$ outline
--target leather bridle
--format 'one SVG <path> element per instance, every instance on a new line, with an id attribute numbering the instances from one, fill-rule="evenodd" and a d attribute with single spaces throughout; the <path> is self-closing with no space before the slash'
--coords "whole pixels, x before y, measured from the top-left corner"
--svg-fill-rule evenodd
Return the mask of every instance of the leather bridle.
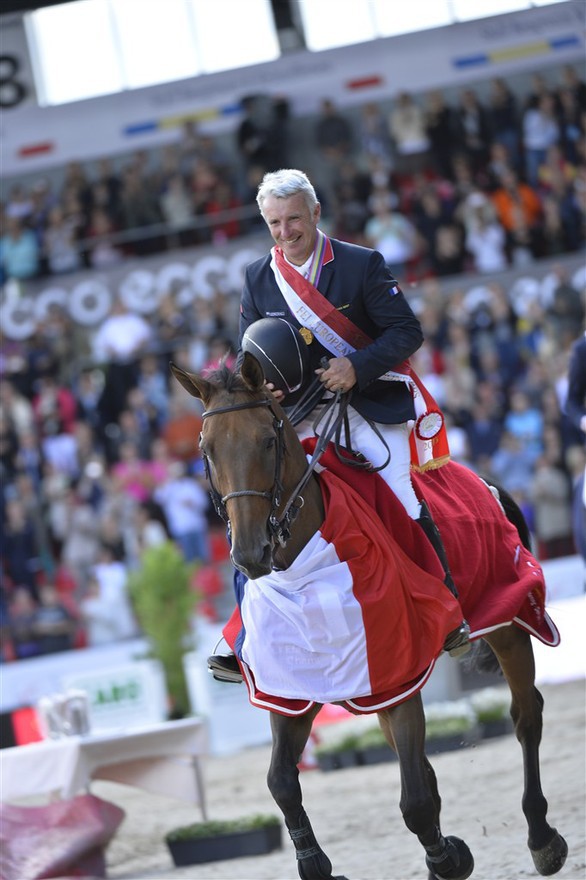
<path id="1" fill-rule="evenodd" d="M 304 503 L 302 492 L 309 481 L 321 456 L 331 438 L 338 428 L 345 413 L 345 406 L 336 407 L 332 405 L 329 419 L 323 432 L 318 438 L 312 457 L 284 507 L 280 517 L 277 513 L 280 507 L 283 488 L 281 480 L 282 466 L 285 452 L 284 433 L 284 422 L 274 410 L 272 400 L 266 397 L 261 399 L 207 410 L 202 413 L 202 420 L 217 415 L 260 407 L 268 407 L 273 417 L 273 427 L 276 439 L 275 466 L 272 490 L 243 489 L 221 495 L 213 483 L 209 458 L 202 448 L 202 453 L 205 471 L 210 487 L 210 495 L 216 512 L 225 523 L 230 531 L 230 520 L 226 505 L 229 500 L 244 497 L 259 497 L 267 499 L 271 505 L 267 525 L 272 542 L 284 547 L 291 536 L 291 527 Z M 332 400 L 332 404 L 338 403 L 342 396 L 346 402 L 350 394 L 341 395 L 339 391 Z M 337 411 L 336 417 L 332 416 Z"/>

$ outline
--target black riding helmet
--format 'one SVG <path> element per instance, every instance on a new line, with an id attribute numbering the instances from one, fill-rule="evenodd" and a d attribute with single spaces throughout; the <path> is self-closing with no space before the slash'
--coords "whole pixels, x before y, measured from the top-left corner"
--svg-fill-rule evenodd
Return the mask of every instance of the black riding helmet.
<path id="1" fill-rule="evenodd" d="M 285 393 L 284 405 L 294 424 L 302 420 L 318 402 L 323 390 L 312 369 L 308 346 L 298 329 L 283 318 L 262 318 L 249 326 L 242 337 L 241 350 L 254 356 L 259 361 L 266 380 Z M 301 408 L 296 406 L 301 399 Z M 307 392 L 311 384 L 313 391 Z"/>
<path id="2" fill-rule="evenodd" d="M 283 318 L 263 318 L 251 324 L 244 333 L 241 346 L 243 352 L 249 352 L 258 360 L 263 370 L 265 379 L 287 395 L 301 390 L 310 377 L 310 361 L 307 345 L 298 330 Z"/>

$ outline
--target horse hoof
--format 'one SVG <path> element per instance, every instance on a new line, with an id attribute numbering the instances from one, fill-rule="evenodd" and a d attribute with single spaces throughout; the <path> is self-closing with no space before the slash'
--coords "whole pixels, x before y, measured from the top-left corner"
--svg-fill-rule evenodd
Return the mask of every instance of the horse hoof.
<path id="1" fill-rule="evenodd" d="M 544 847 L 538 850 L 530 850 L 536 870 L 543 876 L 547 876 L 552 875 L 560 871 L 564 864 L 568 853 L 568 847 L 564 838 L 553 828 L 554 833 L 550 842 Z"/>
<path id="2" fill-rule="evenodd" d="M 445 856 L 440 862 L 434 863 L 426 856 L 426 862 L 429 872 L 430 880 L 467 880 L 472 874 L 474 867 L 474 860 L 471 852 L 464 841 L 454 836 L 445 836 L 446 846 Z"/>

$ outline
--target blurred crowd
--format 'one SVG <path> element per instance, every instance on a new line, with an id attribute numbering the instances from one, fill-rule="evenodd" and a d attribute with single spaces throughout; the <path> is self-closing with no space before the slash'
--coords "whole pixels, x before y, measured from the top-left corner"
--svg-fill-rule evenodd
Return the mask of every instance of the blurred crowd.
<path id="1" fill-rule="evenodd" d="M 399 95 L 388 118 L 372 103 L 361 108 L 360 124 L 354 124 L 326 100 L 312 130 L 321 164 L 320 185 L 328 233 L 379 248 L 401 282 L 418 281 L 407 293 L 422 323 L 426 341 L 413 363 L 447 415 L 452 457 L 507 488 L 519 502 L 527 518 L 540 560 L 575 553 L 573 510 L 575 488 L 585 467 L 584 439 L 564 414 L 570 346 L 585 328 L 584 290 L 558 266 L 548 289 L 516 301 L 489 277 L 504 268 L 583 249 L 586 209 L 585 86 L 568 67 L 557 86 L 533 76 L 533 92 L 521 98 L 495 79 L 486 106 L 468 89 L 457 106 L 449 106 L 438 91 L 420 101 L 409 94 Z M 30 340 L 3 339 L 0 354 L 0 522 L 3 531 L 0 606 L 4 662 L 84 645 L 104 644 L 139 634 L 127 590 L 128 573 L 138 567 L 145 548 L 170 539 L 205 573 L 202 610 L 213 617 L 214 606 L 205 593 L 218 591 L 217 567 L 226 560 L 225 530 L 210 506 L 197 443 L 201 422 L 199 405 L 170 377 L 169 360 L 189 370 L 205 371 L 236 354 L 239 290 L 221 290 L 182 306 L 171 290 L 148 318 L 131 312 L 120 299 L 93 335 L 81 330 L 64 310 L 53 306 Z M 22 278 L 110 265 L 129 255 L 235 237 L 259 224 L 257 209 L 238 214 L 239 208 L 253 205 L 256 186 L 265 170 L 286 164 L 294 152 L 283 135 L 289 128 L 286 102 L 273 102 L 262 115 L 251 100 L 236 135 L 241 162 L 230 165 L 214 140 L 187 123 L 180 144 L 163 149 L 161 166 L 149 173 L 146 154 L 138 153 L 119 174 L 103 159 L 96 179 L 79 163 L 69 165 L 61 192 L 55 195 L 44 180 L 29 190 L 15 186 L 3 207 L 5 228 L 1 248 L 4 276 Z M 457 285 L 459 272 L 483 273 L 483 285 L 466 295 Z M 440 276 L 454 276 L 447 292 L 439 287 Z M 72 370 L 82 345 L 84 366 Z M 122 243 L 115 235 L 132 232 Z"/>
<path id="2" fill-rule="evenodd" d="M 586 238 L 586 85 L 571 64 L 549 76 L 533 74 L 530 88 L 521 94 L 500 77 L 487 82 L 484 89 L 466 88 L 450 101 L 440 89 L 423 95 L 399 93 L 390 106 L 369 102 L 350 113 L 324 98 L 316 116 L 302 125 L 291 121 L 287 100 L 256 96 L 242 100 L 242 116 L 229 147 L 186 120 L 176 141 L 157 150 L 140 150 L 118 163 L 106 157 L 94 163 L 69 162 L 57 188 L 46 177 L 10 186 L 1 208 L 0 266 L 4 277 L 24 279 L 116 265 L 127 257 L 236 238 L 259 227 L 254 195 L 264 172 L 291 165 L 303 167 L 320 185 L 320 196 L 332 235 L 378 247 L 400 276 L 412 279 L 474 271 L 487 274 L 536 259 L 579 250 Z"/>

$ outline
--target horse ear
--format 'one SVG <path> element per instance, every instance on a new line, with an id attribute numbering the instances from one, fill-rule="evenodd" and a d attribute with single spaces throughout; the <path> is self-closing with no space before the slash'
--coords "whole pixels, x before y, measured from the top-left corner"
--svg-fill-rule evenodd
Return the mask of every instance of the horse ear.
<path id="1" fill-rule="evenodd" d="M 189 394 L 200 399 L 205 403 L 210 399 L 213 388 L 212 384 L 202 377 L 185 371 L 172 362 L 169 365 L 172 372 L 175 377 Z"/>
<path id="2" fill-rule="evenodd" d="M 258 360 L 249 352 L 245 352 L 242 361 L 240 368 L 240 372 L 243 380 L 250 391 L 256 392 L 261 390 L 265 383 L 264 373 Z"/>

